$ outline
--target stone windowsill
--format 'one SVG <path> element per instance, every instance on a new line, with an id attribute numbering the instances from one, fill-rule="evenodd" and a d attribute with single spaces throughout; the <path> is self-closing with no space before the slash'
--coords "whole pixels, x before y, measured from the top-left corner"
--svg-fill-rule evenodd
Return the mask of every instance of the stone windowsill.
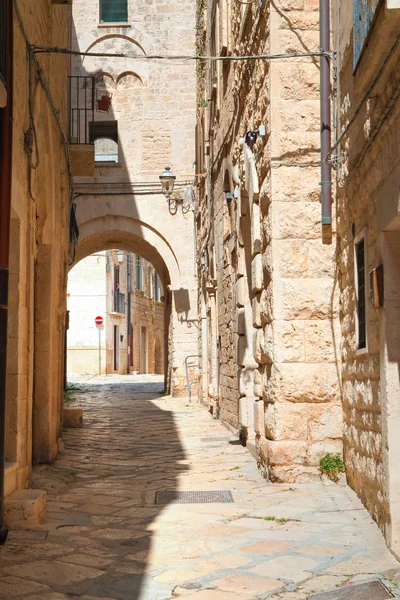
<path id="1" fill-rule="evenodd" d="M 118 318 L 121 319 L 125 317 L 125 314 L 123 313 L 116 312 L 112 312 L 111 311 L 110 316 L 114 318 Z"/>
<path id="2" fill-rule="evenodd" d="M 107 167 L 120 167 L 124 166 L 122 163 L 118 162 L 99 161 L 95 161 L 95 163 L 94 163 L 96 168 Z"/>
<path id="3" fill-rule="evenodd" d="M 98 26 L 100 28 L 130 28 L 132 24 L 128 23 L 99 23 Z"/>
<path id="4" fill-rule="evenodd" d="M 358 357 L 359 356 L 367 355 L 369 352 L 368 347 L 364 348 L 358 349 L 355 351 L 355 355 Z"/>

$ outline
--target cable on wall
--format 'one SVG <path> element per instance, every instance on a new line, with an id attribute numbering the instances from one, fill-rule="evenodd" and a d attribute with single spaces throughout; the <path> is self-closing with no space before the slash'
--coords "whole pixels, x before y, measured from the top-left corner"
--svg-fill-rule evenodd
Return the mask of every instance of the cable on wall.
<path id="1" fill-rule="evenodd" d="M 70 203 L 71 205 L 73 194 L 73 179 L 68 140 L 65 134 L 62 124 L 59 111 L 54 101 L 49 85 L 42 68 L 35 54 L 35 45 L 31 44 L 25 29 L 23 21 L 19 9 L 17 0 L 13 0 L 14 9 L 21 33 L 27 45 L 29 64 L 29 99 L 28 97 L 30 127 L 32 131 L 35 148 L 35 161 L 32 162 L 31 152 L 27 150 L 27 139 L 24 145 L 27 153 L 30 170 L 37 169 L 40 163 L 40 158 L 36 128 L 34 120 L 33 107 L 33 95 L 32 91 L 33 87 L 32 74 L 31 70 L 32 64 L 35 66 L 40 82 L 49 102 L 56 122 L 61 135 L 63 149 L 67 167 L 70 189 Z M 33 198 L 32 193 L 30 188 L 31 197 Z"/>
<path id="2" fill-rule="evenodd" d="M 400 43 L 400 36 L 398 36 L 391 49 L 384 61 L 379 71 L 372 84 L 367 91 L 363 97 L 359 105 L 347 124 L 342 131 L 335 143 L 332 147 L 331 152 L 326 156 L 325 160 L 332 163 L 334 160 L 333 155 L 338 146 L 354 123 L 361 111 L 365 104 L 369 99 L 372 92 L 378 84 L 382 77 L 391 58 L 398 47 Z"/>

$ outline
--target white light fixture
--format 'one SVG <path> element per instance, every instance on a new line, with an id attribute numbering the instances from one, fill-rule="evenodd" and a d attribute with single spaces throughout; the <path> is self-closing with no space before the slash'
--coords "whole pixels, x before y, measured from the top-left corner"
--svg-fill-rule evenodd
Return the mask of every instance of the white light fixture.
<path id="1" fill-rule="evenodd" d="M 120 249 L 117 253 L 117 259 L 119 264 L 122 264 L 124 260 L 125 253 L 121 250 Z"/>
<path id="2" fill-rule="evenodd" d="M 176 178 L 172 172 L 171 167 L 166 166 L 164 171 L 159 178 L 161 182 L 163 194 L 169 199 L 173 191 L 174 186 Z"/>
<path id="3" fill-rule="evenodd" d="M 171 167 L 166 166 L 163 173 L 159 176 L 160 182 L 161 180 L 162 191 L 168 201 L 168 208 L 171 215 L 175 215 L 178 210 L 178 206 L 181 205 L 184 214 L 190 211 L 193 206 L 193 193 L 192 188 L 185 188 L 182 195 L 174 195 L 172 198 L 176 177 L 172 172 Z"/>

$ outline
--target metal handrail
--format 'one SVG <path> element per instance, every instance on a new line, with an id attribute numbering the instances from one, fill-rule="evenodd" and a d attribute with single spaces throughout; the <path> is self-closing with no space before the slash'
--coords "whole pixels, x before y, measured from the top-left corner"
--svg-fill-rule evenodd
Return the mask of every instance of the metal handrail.
<path id="1" fill-rule="evenodd" d="M 185 358 L 185 363 L 186 377 L 188 393 L 189 401 L 191 404 L 191 389 L 192 385 L 195 385 L 199 383 L 198 381 L 189 382 L 189 369 L 188 360 L 192 358 L 199 358 L 199 355 L 190 355 Z M 193 367 L 198 368 L 201 366 L 197 363 L 195 364 L 191 364 L 190 367 Z"/>

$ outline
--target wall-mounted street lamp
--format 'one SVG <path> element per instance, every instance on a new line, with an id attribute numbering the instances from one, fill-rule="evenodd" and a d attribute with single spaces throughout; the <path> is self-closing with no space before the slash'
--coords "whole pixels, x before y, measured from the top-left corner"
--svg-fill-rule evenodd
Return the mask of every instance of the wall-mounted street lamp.
<path id="1" fill-rule="evenodd" d="M 168 201 L 168 207 L 170 214 L 175 215 L 178 210 L 178 206 L 181 205 L 182 211 L 185 215 L 192 207 L 192 193 L 190 187 L 189 189 L 190 194 L 188 194 L 186 189 L 184 195 L 173 195 L 174 186 L 176 177 L 172 172 L 171 167 L 166 166 L 163 173 L 159 176 L 160 182 L 161 180 L 162 191 Z"/>
<path id="2" fill-rule="evenodd" d="M 117 253 L 117 259 L 119 264 L 122 264 L 124 262 L 125 252 L 121 250 L 120 249 Z"/>

